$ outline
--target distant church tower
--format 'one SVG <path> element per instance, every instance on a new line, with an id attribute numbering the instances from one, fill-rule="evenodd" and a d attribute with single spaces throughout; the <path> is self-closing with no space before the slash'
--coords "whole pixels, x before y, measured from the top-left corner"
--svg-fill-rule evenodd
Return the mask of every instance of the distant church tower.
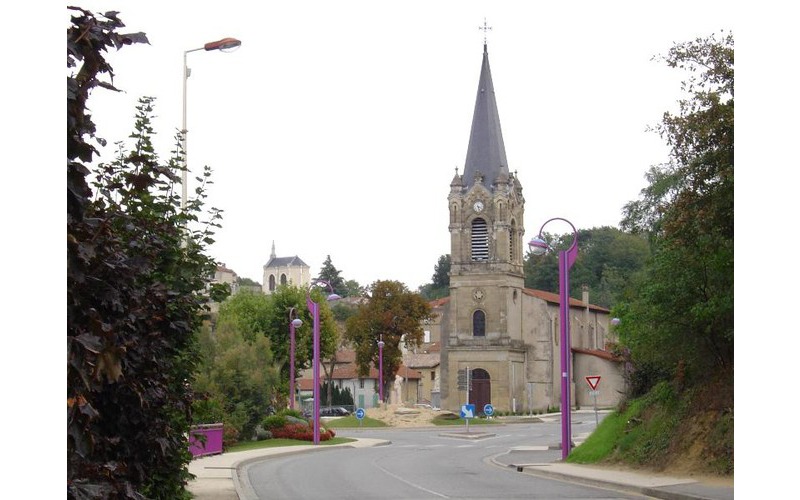
<path id="1" fill-rule="evenodd" d="M 270 258 L 268 262 L 263 266 L 263 280 L 262 291 L 266 294 L 272 294 L 278 286 L 282 285 L 291 284 L 301 287 L 307 286 L 310 282 L 310 267 L 297 256 L 285 257 L 276 257 L 275 244 L 273 240 Z"/>
<path id="2" fill-rule="evenodd" d="M 489 62 L 487 47 L 485 43 L 469 142 L 463 174 L 456 173 L 451 182 L 448 199 L 451 242 L 450 299 L 447 315 L 443 320 L 442 378 L 456 378 L 452 371 L 470 368 L 473 378 L 470 402 L 479 410 L 492 399 L 508 401 L 510 387 L 524 383 L 526 350 L 522 332 L 524 275 L 523 270 L 524 201 L 521 184 L 508 167 Z M 460 395 L 446 393 L 453 390 L 444 387 L 441 396 L 452 404 Z"/>

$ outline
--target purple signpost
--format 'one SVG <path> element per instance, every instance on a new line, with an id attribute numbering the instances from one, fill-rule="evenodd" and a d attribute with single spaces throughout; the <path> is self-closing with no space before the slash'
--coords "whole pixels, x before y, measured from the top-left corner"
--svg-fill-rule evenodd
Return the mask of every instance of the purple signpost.
<path id="1" fill-rule="evenodd" d="M 570 350 L 571 344 L 569 322 L 569 270 L 574 263 L 578 252 L 578 234 L 573 224 L 564 218 L 551 218 L 543 224 L 537 236 L 528 243 L 533 255 L 542 255 L 551 247 L 543 238 L 544 227 L 551 221 L 558 220 L 568 223 L 573 231 L 573 241 L 570 247 L 566 250 L 559 251 L 559 291 L 561 360 L 561 398 L 562 430 L 562 459 L 566 461 L 571 449 L 571 428 L 570 363 Z"/>

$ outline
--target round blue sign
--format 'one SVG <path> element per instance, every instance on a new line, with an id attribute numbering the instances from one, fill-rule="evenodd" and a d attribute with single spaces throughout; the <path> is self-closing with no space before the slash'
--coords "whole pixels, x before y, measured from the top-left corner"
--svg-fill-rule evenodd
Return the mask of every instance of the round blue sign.
<path id="1" fill-rule="evenodd" d="M 362 408 L 358 408 L 355 413 L 356 418 L 359 419 L 359 420 L 364 418 L 365 414 L 365 410 Z"/>
<path id="2" fill-rule="evenodd" d="M 489 416 L 493 415 L 493 406 L 490 404 L 485 404 L 484 409 L 483 407 L 484 413 L 485 415 Z"/>

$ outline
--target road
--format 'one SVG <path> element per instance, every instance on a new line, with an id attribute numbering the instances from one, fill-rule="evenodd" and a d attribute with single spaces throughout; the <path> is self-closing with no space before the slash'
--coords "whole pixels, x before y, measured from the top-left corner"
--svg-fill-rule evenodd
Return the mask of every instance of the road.
<path id="1" fill-rule="evenodd" d="M 275 458 L 248 465 L 244 472 L 245 482 L 249 482 L 249 489 L 260 499 L 436 499 L 459 498 L 484 499 L 507 498 L 585 499 L 642 498 L 638 496 L 518 473 L 513 468 L 497 466 L 492 459 L 521 446 L 550 446 L 560 441 L 560 422 L 556 419 L 551 422 L 489 426 L 471 426 L 470 431 L 490 433 L 494 436 L 478 440 L 441 436 L 445 433 L 463 432 L 465 428 L 385 429 L 340 429 L 339 436 L 380 438 L 390 440 L 390 445 L 364 449 L 322 449 L 318 452 Z M 582 415 L 573 419 L 573 436 L 588 435 L 595 426 L 595 415 Z M 561 459 L 559 449 L 543 452 L 545 463 Z"/>

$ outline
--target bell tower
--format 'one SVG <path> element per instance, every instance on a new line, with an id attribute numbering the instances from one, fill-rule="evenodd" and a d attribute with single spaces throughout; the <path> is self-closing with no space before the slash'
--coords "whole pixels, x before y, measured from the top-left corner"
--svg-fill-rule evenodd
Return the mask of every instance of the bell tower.
<path id="1" fill-rule="evenodd" d="M 521 184 L 508 167 L 489 62 L 487 46 L 484 41 L 483 56 L 466 159 L 462 175 L 457 170 L 451 182 L 448 199 L 451 246 L 450 296 L 446 327 L 442 330 L 442 378 L 453 382 L 457 371 L 467 368 L 481 376 L 480 391 L 471 395 L 470 402 L 479 405 L 495 400 L 504 406 L 517 373 L 522 373 L 525 360 L 525 347 L 522 334 L 524 273 L 523 269 L 524 201 Z M 448 383 L 442 390 L 442 399 L 452 406 L 466 395 L 457 391 L 454 383 Z"/>
<path id="2" fill-rule="evenodd" d="M 519 337 L 518 332 L 509 331 L 508 317 L 519 306 L 524 282 L 522 244 L 524 229 L 524 200 L 520 183 L 508 168 L 489 63 L 487 47 L 485 43 L 466 161 L 463 174 L 456 173 L 451 183 L 448 199 L 450 212 L 451 255 L 450 296 L 458 305 L 458 314 L 452 316 L 457 324 L 449 335 L 494 338 Z M 480 309 L 485 315 L 483 332 L 478 321 L 473 321 L 473 313 Z"/>

